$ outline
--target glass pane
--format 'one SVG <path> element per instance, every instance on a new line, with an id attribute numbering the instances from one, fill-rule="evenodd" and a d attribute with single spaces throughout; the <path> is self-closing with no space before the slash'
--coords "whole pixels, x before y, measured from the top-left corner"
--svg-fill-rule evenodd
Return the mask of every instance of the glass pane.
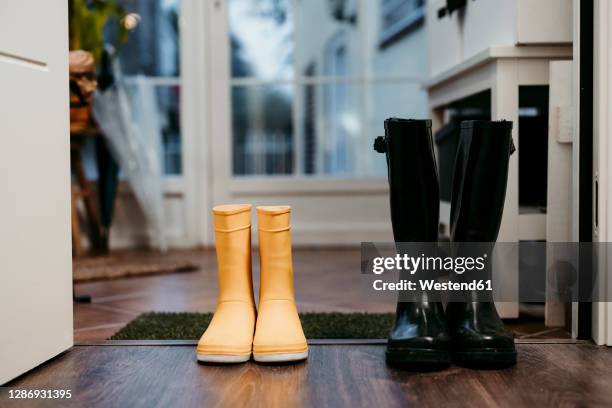
<path id="1" fill-rule="evenodd" d="M 342 83 L 321 86 L 324 99 L 323 109 L 322 113 L 323 117 L 325 137 L 321 146 L 324 147 L 323 166 L 322 170 L 324 174 L 335 175 L 348 175 L 362 173 L 359 159 L 361 148 L 360 140 L 363 132 L 361 121 L 361 86 Z"/>
<path id="2" fill-rule="evenodd" d="M 370 73 L 375 77 L 396 76 L 411 76 L 419 78 L 425 78 L 428 58 L 426 45 L 427 41 L 424 26 L 425 13 L 424 0 L 389 0 L 368 2 L 369 12 L 363 13 L 364 19 L 369 20 L 365 24 L 372 28 L 368 41 Z"/>
<path id="3" fill-rule="evenodd" d="M 180 72 L 179 57 L 179 34 L 178 21 L 180 0 L 120 0 L 119 2 L 128 13 L 134 13 L 135 19 L 138 23 L 135 29 L 131 31 L 127 42 L 119 47 L 119 56 L 122 69 L 125 74 L 143 74 L 149 76 L 178 76 Z"/>
<path id="4" fill-rule="evenodd" d="M 131 114 L 138 115 L 145 115 L 146 119 L 140 116 L 134 117 L 134 125 L 139 126 L 146 131 L 157 133 L 161 139 L 161 158 L 162 170 L 165 175 L 178 175 L 182 174 L 182 141 L 180 125 L 180 86 L 176 85 L 156 85 L 155 80 L 149 79 L 146 86 L 152 86 L 156 100 L 153 113 L 143 109 L 150 105 L 143 103 L 142 98 L 147 94 L 142 94 L 137 85 L 133 83 L 128 85 L 127 89 L 130 97 L 130 102 L 133 106 L 139 105 Z M 142 121 L 147 120 L 146 125 Z"/>
<path id="5" fill-rule="evenodd" d="M 334 2 L 327 0 L 309 0 L 299 2 L 296 25 L 296 48 L 297 70 L 299 75 L 308 77 L 317 76 L 333 76 L 337 77 L 361 75 L 361 58 L 362 58 L 359 27 L 359 17 L 355 2 Z M 312 29 L 315 24 L 317 29 Z"/>
<path id="6" fill-rule="evenodd" d="M 384 135 L 384 120 L 390 117 L 397 117 L 419 119 L 424 119 L 428 118 L 427 102 L 427 96 L 426 91 L 422 88 L 420 83 L 414 82 L 404 82 L 395 81 L 391 82 L 383 82 L 373 83 L 368 87 L 367 98 L 367 102 L 370 107 L 370 113 L 368 116 L 368 127 L 367 132 L 369 136 L 368 140 L 367 151 L 368 157 L 364 157 L 364 160 L 369 162 L 369 175 L 374 176 L 387 176 L 386 162 L 383 156 L 373 150 L 372 145 L 375 136 L 380 135 Z"/>
<path id="7" fill-rule="evenodd" d="M 400 37 L 409 30 L 415 28 L 415 25 L 422 23 L 425 15 L 425 0 L 386 0 L 381 2 L 377 2 L 380 6 L 380 12 L 376 14 L 380 17 L 380 40 L 382 47 Z"/>
<path id="8" fill-rule="evenodd" d="M 384 120 L 389 117 L 427 118 L 426 94 L 419 83 L 400 81 L 371 83 L 365 87 L 361 82 L 338 82 L 324 85 L 306 84 L 301 89 L 301 122 L 296 126 L 299 167 L 301 174 L 359 177 L 386 176 L 386 162 L 372 147 L 375 136 L 384 134 Z M 369 114 L 364 113 L 367 108 Z"/>
<path id="9" fill-rule="evenodd" d="M 293 32 L 293 20 L 291 4 L 291 0 L 228 0 L 228 6 L 231 52 L 231 65 L 232 77 L 237 78 L 252 77 L 260 79 L 290 79 L 293 75 L 293 57 L 294 53 Z"/>
<path id="10" fill-rule="evenodd" d="M 298 144 L 301 173 L 307 175 L 318 175 L 347 176 L 363 174 L 367 172 L 361 159 L 364 149 L 364 136 L 362 122 L 362 84 L 356 83 L 338 82 L 324 85 L 307 84 L 302 87 L 301 98 L 301 116 L 302 122 L 297 130 L 299 138 Z"/>
<path id="11" fill-rule="evenodd" d="M 163 162 L 164 174 L 169 175 L 178 175 L 182 174 L 182 145 L 180 123 L 180 86 L 157 86 L 156 94 L 158 102 L 161 128 L 163 155 Z"/>
<path id="12" fill-rule="evenodd" d="M 288 85 L 264 85 L 262 86 L 235 86 L 232 90 L 232 119 L 233 141 L 233 169 L 235 175 L 289 174 L 293 173 L 293 122 L 292 118 L 293 88 Z"/>

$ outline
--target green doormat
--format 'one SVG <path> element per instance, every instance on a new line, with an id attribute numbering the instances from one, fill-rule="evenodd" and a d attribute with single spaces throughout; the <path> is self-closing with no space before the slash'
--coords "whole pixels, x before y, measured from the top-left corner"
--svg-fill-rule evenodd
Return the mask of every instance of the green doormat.
<path id="1" fill-rule="evenodd" d="M 300 317 L 305 334 L 308 339 L 386 339 L 394 321 L 394 314 L 390 313 L 382 314 L 358 313 L 301 313 Z M 207 327 L 212 317 L 212 313 L 167 313 L 149 312 L 141 315 L 129 323 L 110 338 L 112 340 L 198 340 Z"/>

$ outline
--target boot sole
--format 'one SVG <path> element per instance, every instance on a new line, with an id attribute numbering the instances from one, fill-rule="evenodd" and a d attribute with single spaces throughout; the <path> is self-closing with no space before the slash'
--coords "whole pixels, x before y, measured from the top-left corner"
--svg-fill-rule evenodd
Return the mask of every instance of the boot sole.
<path id="1" fill-rule="evenodd" d="M 411 367 L 422 369 L 436 369 L 449 366 L 451 362 L 450 352 L 431 349 L 393 349 L 391 350 L 387 350 L 385 354 L 386 363 L 393 366 L 402 366 Z"/>
<path id="2" fill-rule="evenodd" d="M 246 362 L 250 360 L 251 355 L 235 355 L 213 354 L 196 354 L 198 362 L 213 363 L 217 363 L 233 364 Z"/>
<path id="3" fill-rule="evenodd" d="M 483 349 L 476 349 L 476 350 L 453 352 L 452 358 L 454 363 L 458 365 L 467 366 L 498 368 L 513 366 L 517 363 L 517 350 Z"/>
<path id="4" fill-rule="evenodd" d="M 254 359 L 256 362 L 269 363 L 280 363 L 285 362 L 298 361 L 307 359 L 308 355 L 308 351 L 305 352 L 293 353 L 265 354 L 253 354 Z"/>

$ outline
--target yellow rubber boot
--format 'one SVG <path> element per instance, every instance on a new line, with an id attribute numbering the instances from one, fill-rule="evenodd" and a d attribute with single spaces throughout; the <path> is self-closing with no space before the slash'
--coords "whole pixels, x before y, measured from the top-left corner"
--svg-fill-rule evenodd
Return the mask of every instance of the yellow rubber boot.
<path id="1" fill-rule="evenodd" d="M 209 326 L 198 342 L 196 352 L 198 361 L 220 363 L 236 363 L 248 361 L 251 355 L 256 315 L 256 310 L 253 293 L 251 269 L 251 204 L 218 206 L 213 209 L 218 273 L 219 293 L 214 316 Z"/>
<path id="2" fill-rule="evenodd" d="M 261 268 L 260 275 L 260 290 L 257 321 L 255 335 L 253 343 L 253 355 L 255 360 L 259 362 L 283 362 L 307 359 L 308 347 L 298 315 L 294 294 L 290 226 L 290 206 L 279 206 L 267 207 L 257 207 L 258 220 L 260 261 Z"/>

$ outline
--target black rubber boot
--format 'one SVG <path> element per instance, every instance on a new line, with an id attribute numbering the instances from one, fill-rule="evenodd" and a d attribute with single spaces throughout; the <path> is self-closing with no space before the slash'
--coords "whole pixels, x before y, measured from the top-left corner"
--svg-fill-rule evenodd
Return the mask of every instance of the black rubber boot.
<path id="1" fill-rule="evenodd" d="M 395 242 L 436 242 L 438 234 L 439 212 L 439 187 L 431 134 L 431 120 L 411 120 L 392 118 L 385 121 L 385 136 L 377 138 L 374 146 L 376 151 L 386 154 L 390 192 L 391 216 Z M 443 368 L 450 364 L 449 338 L 442 303 L 428 301 L 425 292 L 418 302 L 398 302 L 395 323 L 389 335 L 386 358 L 388 364 L 417 369 L 432 370 Z"/>
<path id="2" fill-rule="evenodd" d="M 507 183 L 509 159 L 514 149 L 511 136 L 512 122 L 506 121 L 493 122 L 489 121 L 467 121 L 462 123 L 460 139 L 456 158 L 451 207 L 451 241 L 456 242 L 482 242 L 492 243 L 496 241 L 501 223 Z M 466 302 L 452 302 L 447 305 L 446 313 L 451 341 L 452 357 L 454 362 L 461 365 L 488 367 L 501 367 L 515 364 L 517 355 L 512 333 L 505 329 L 492 300 L 483 299 L 482 294 L 468 293 Z"/>

